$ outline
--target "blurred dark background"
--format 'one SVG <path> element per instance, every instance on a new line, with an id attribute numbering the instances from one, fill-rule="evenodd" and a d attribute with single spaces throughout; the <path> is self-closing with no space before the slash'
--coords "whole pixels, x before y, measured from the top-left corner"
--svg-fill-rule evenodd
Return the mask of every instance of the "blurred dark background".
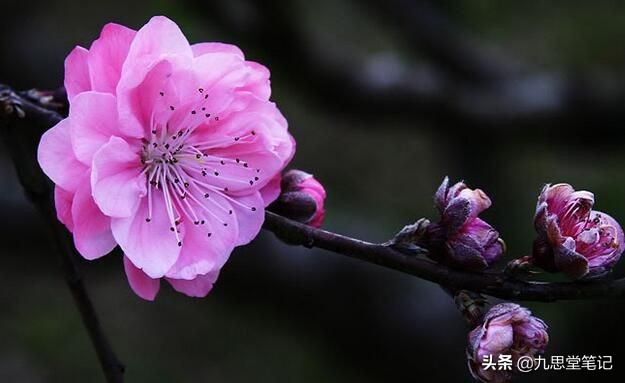
<path id="1" fill-rule="evenodd" d="M 299 144 L 293 166 L 314 173 L 328 189 L 326 228 L 373 241 L 385 241 L 404 225 L 422 216 L 435 217 L 431 196 L 445 174 L 486 190 L 495 204 L 485 215 L 508 243 L 508 259 L 528 254 L 531 248 L 534 204 L 543 182 L 567 182 L 596 193 L 596 207 L 625 223 L 624 131 L 625 123 L 625 3 L 617 1 L 424 1 L 384 0 L 254 1 L 250 0 L 190 1 L 4 1 L 0 2 L 0 81 L 18 89 L 55 88 L 62 84 L 64 56 L 77 44 L 88 47 L 106 22 L 113 21 L 138 29 L 153 15 L 164 14 L 175 20 L 191 42 L 220 41 L 238 44 L 251 60 L 262 62 L 272 70 L 273 95 Z M 80 264 L 103 324 L 126 367 L 128 382 L 309 382 L 470 381 L 464 357 L 467 328 L 448 296 L 431 283 L 322 251 L 288 247 L 264 232 L 251 246 L 235 250 L 212 294 L 201 300 L 188 298 L 164 287 L 155 303 L 142 302 L 128 287 L 119 257 Z M 48 251 L 42 223 L 25 199 L 4 149 L 0 153 L 0 340 L 0 382 L 103 382 L 98 363 L 55 259 Z M 625 374 L 623 318 L 625 311 L 623 301 L 603 300 L 526 305 L 550 325 L 551 342 L 546 355 L 611 355 L 615 359 L 613 372 L 539 372 L 519 377 L 518 381 L 546 382 L 550 379 L 620 381 Z"/>

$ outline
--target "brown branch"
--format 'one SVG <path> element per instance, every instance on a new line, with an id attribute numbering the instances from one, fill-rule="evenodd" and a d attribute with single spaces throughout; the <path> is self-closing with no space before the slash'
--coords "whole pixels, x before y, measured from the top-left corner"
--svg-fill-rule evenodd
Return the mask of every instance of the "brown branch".
<path id="1" fill-rule="evenodd" d="M 406 255 L 384 244 L 371 243 L 301 224 L 271 212 L 267 212 L 264 228 L 273 232 L 286 242 L 311 248 L 316 247 L 406 273 L 436 283 L 449 290 L 468 290 L 504 299 L 521 300 L 548 301 L 616 297 L 625 297 L 625 279 L 584 282 L 553 283 L 518 280 L 503 273 L 487 272 L 471 272 L 452 269 L 420 257 Z M 34 152 L 42 132 L 60 120 L 60 115 L 23 98 L 5 87 L 0 86 L 0 101 L 4 93 L 4 115 L 22 115 L 24 118 L 12 118 L 14 124 L 5 124 L 2 130 L 24 187 L 53 228 L 54 237 L 59 248 L 64 249 L 65 270 L 70 288 L 78 291 L 75 296 L 106 372 L 117 372 L 120 378 L 122 370 L 99 326 L 95 313 L 82 284 L 74 262 L 74 250 L 65 230 L 55 217 L 51 201 L 49 184 L 39 169 Z"/>
<path id="2" fill-rule="evenodd" d="M 76 251 L 65 227 L 57 220 L 50 181 L 43 174 L 36 161 L 36 150 L 41 134 L 62 119 L 61 115 L 33 102 L 14 92 L 9 88 L 0 84 L 0 133 L 12 159 L 20 182 L 29 199 L 36 207 L 45 221 L 52 244 L 53 250 L 57 254 L 61 264 L 65 279 L 95 349 L 107 381 L 111 383 L 123 383 L 124 367 L 115 354 L 104 332 L 92 302 L 89 296 L 78 267 Z"/>
<path id="3" fill-rule="evenodd" d="M 451 269 L 447 267 L 419 257 L 406 255 L 384 244 L 375 244 L 319 229 L 290 220 L 271 212 L 266 212 L 264 228 L 278 235 L 289 243 L 300 245 L 310 248 L 316 247 L 409 274 L 438 284 L 450 290 L 468 290 L 503 299 L 539 301 L 550 302 L 560 300 L 603 298 L 625 298 L 625 279 L 599 281 L 595 282 L 567 282 L 561 283 L 531 282 L 515 279 L 501 273 L 481 272 L 471 272 Z"/>

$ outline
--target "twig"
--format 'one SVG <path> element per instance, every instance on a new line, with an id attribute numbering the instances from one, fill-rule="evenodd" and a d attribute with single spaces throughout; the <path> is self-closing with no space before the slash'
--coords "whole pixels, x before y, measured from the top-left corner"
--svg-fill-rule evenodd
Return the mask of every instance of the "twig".
<path id="1" fill-rule="evenodd" d="M 60 260 L 65 279 L 80 313 L 83 322 L 94 346 L 107 381 L 111 383 L 123 383 L 124 367 L 115 354 L 105 334 L 85 286 L 76 261 L 76 251 L 66 229 L 56 218 L 50 182 L 41 171 L 36 160 L 36 149 L 42 133 L 62 119 L 61 115 L 26 99 L 0 83 L 0 132 L 13 161 L 19 179 L 29 199 L 36 207 L 46 223 L 53 247 Z"/>
<path id="2" fill-rule="evenodd" d="M 455 270 L 422 258 L 403 254 L 386 245 L 371 243 L 301 224 L 271 212 L 267 212 L 264 227 L 289 243 L 310 247 L 316 247 L 413 275 L 432 282 L 452 291 L 467 290 L 504 299 L 546 301 L 618 297 L 625 297 L 625 278 L 590 282 L 549 283 L 519 280 L 500 272 L 474 272 Z M 75 266 L 73 255 L 74 251 L 66 232 L 56 219 L 50 199 L 49 187 L 34 158 L 34 151 L 42 131 L 50 127 L 61 119 L 60 115 L 26 100 L 5 87 L 0 86 L 0 101 L 3 94 L 10 94 L 15 106 L 20 106 L 22 119 L 15 119 L 15 124 L 7 124 L 2 128 L 22 183 L 30 198 L 38 205 L 53 228 L 56 241 L 60 248 L 66 250 L 64 258 L 70 263 L 65 267 L 70 287 L 83 292 L 74 295 L 80 308 L 86 310 L 83 316 L 106 371 L 116 373 L 121 377 L 121 368 L 100 328 Z M 1 105 L 12 107 L 5 97 Z M 40 130 L 32 129 L 36 125 Z"/>
<path id="3" fill-rule="evenodd" d="M 565 300 L 616 297 L 620 298 L 625 297 L 625 279 L 585 282 L 551 283 L 521 281 L 500 273 L 484 272 L 472 272 L 455 270 L 422 258 L 401 253 L 384 244 L 375 244 L 318 229 L 291 220 L 267 211 L 264 228 L 278 234 L 292 244 L 298 244 L 309 248 L 316 247 L 406 273 L 438 284 L 450 290 L 468 290 L 503 299 L 553 302 L 551 301 Z"/>

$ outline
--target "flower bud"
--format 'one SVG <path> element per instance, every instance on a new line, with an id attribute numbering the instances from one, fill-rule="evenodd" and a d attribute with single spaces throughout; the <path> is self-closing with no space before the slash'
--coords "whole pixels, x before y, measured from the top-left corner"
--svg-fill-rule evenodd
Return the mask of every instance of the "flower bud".
<path id="1" fill-rule="evenodd" d="M 325 214 L 324 205 L 326 194 L 324 187 L 310 174 L 299 170 L 290 170 L 283 175 L 281 182 L 281 193 L 278 199 L 271 205 L 270 210 L 289 218 L 318 228 L 322 225 Z"/>
<path id="2" fill-rule="evenodd" d="M 467 349 L 468 365 L 473 377 L 483 382 L 496 383 L 502 383 L 509 382 L 516 367 L 517 360 L 521 357 L 533 357 L 543 352 L 548 344 L 549 338 L 547 331 L 547 325 L 541 320 L 531 315 L 529 310 L 516 304 L 510 303 L 502 303 L 492 307 L 485 316 L 482 324 L 469 333 L 469 344 Z M 511 370 L 492 368 L 488 368 L 487 360 L 497 363 L 500 355 L 511 355 Z"/>
<path id="3" fill-rule="evenodd" d="M 587 191 L 575 191 L 571 185 L 567 184 L 545 185 L 540 195 L 537 205 L 534 223 L 537 234 L 533 247 L 533 263 L 547 271 L 552 272 L 561 271 L 572 279 L 599 277 L 610 271 L 619 259 L 625 248 L 625 236 L 621 227 L 613 218 L 604 213 L 592 210 L 594 202 L 594 195 Z"/>
<path id="4" fill-rule="evenodd" d="M 440 222 L 429 225 L 422 241 L 423 246 L 429 249 L 428 256 L 438 262 L 454 267 L 469 269 L 484 269 L 499 259 L 505 250 L 505 245 L 494 228 L 477 216 L 491 205 L 489 197 L 480 189 L 470 189 L 461 181 L 450 187 L 447 176 L 435 194 L 435 204 L 441 215 Z"/>

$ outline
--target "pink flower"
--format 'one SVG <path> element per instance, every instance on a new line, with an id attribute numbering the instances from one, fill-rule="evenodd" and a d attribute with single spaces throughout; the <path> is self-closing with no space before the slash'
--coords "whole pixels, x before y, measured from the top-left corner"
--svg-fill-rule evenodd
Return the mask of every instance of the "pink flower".
<path id="1" fill-rule="evenodd" d="M 154 17 L 138 32 L 116 24 L 107 24 L 88 50 L 77 46 L 65 60 L 65 84 L 70 104 L 69 116 L 43 135 L 37 156 L 41 167 L 54 182 L 58 218 L 72 231 L 76 248 L 88 260 L 99 258 L 119 245 L 125 254 L 124 263 L 131 287 L 144 299 L 153 299 L 159 288 L 159 279 L 164 278 L 177 290 L 192 296 L 206 296 L 234 247 L 248 243 L 258 234 L 264 219 L 264 207 L 278 197 L 279 185 L 270 182 L 293 157 L 295 144 L 287 129 L 287 122 L 270 99 L 269 71 L 259 64 L 245 60 L 242 52 L 235 46 L 218 43 L 189 44 L 177 25 L 166 17 Z"/>
<path id="2" fill-rule="evenodd" d="M 547 331 L 548 327 L 543 321 L 531 315 L 529 310 L 516 304 L 510 303 L 502 303 L 492 307 L 486 315 L 482 324 L 469 333 L 469 345 L 467 351 L 469 369 L 473 377 L 483 382 L 496 383 L 505 383 L 510 381 L 512 374 L 516 369 L 516 362 L 521 356 L 533 357 L 540 353 L 544 352 L 549 340 Z M 511 355 L 511 370 L 498 369 L 496 365 L 488 364 L 489 360 L 493 363 L 497 364 L 500 355 Z"/>
<path id="3" fill-rule="evenodd" d="M 489 197 L 480 189 L 470 189 L 461 181 L 449 187 L 449 180 L 447 176 L 435 194 L 435 204 L 441 215 L 441 219 L 439 223 L 429 225 L 423 239 L 422 245 L 429 250 L 428 256 L 438 262 L 454 267 L 469 269 L 483 269 L 497 261 L 504 253 L 505 247 L 496 230 L 477 216 L 491 205 Z"/>
<path id="4" fill-rule="evenodd" d="M 290 170 L 285 173 L 280 182 L 282 191 L 279 197 L 270 208 L 277 213 L 317 228 L 321 227 L 325 216 L 324 203 L 326 196 L 326 192 L 323 186 L 311 174 L 298 170 Z"/>
<path id="5" fill-rule="evenodd" d="M 601 276 L 610 270 L 616 263 L 625 249 L 625 236 L 621 227 L 613 218 L 604 213 L 592 210 L 594 202 L 594 195 L 587 191 L 575 191 L 570 184 L 557 184 L 544 186 L 538 200 L 534 223 L 538 236 L 534 242 L 533 263 L 548 271 L 553 272 L 561 271 L 571 278 L 575 279 L 585 277 Z"/>

